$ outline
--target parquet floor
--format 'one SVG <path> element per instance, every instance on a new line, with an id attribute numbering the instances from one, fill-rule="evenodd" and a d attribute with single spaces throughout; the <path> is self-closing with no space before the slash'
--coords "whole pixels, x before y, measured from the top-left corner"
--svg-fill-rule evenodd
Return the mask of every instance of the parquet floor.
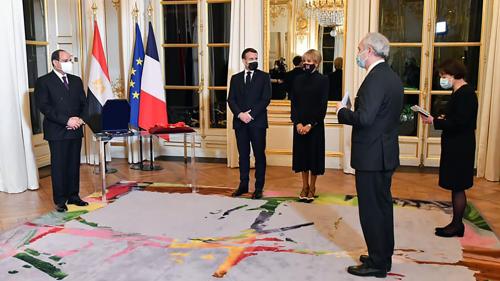
<path id="1" fill-rule="evenodd" d="M 12 194 L 0 193 L 0 231 L 4 230 L 53 210 L 51 183 L 51 178 L 48 176 L 40 179 L 40 188 L 35 191 L 28 191 L 18 194 Z M 425 200 L 437 200 L 450 201 L 450 192 L 437 187 L 437 169 L 431 169 L 407 168 L 403 167 L 394 174 L 392 191 L 394 197 Z M 157 161 L 164 169 L 157 171 L 140 171 L 129 169 L 128 165 L 125 160 L 114 160 L 109 166 L 118 169 L 116 173 L 107 175 L 108 185 L 123 179 L 129 180 L 174 183 L 190 183 L 191 172 L 189 166 L 185 167 L 183 162 L 177 161 Z M 476 179 L 474 187 L 467 192 L 468 199 L 478 208 L 498 236 L 500 236 L 500 182 L 489 182 L 483 179 Z M 196 176 L 197 184 L 202 186 L 233 187 L 237 186 L 239 175 L 238 169 L 228 169 L 225 164 L 215 163 L 197 163 Z M 265 191 L 277 191 L 284 192 L 292 196 L 297 195 L 301 187 L 301 176 L 293 173 L 289 167 L 267 167 Z M 355 194 L 354 176 L 345 174 L 339 170 L 327 169 L 325 175 L 318 178 L 317 189 L 319 194 L 323 192 L 342 194 Z M 100 189 L 100 176 L 94 173 L 95 167 L 87 165 L 81 165 L 81 196 L 84 197 L 93 192 Z"/>

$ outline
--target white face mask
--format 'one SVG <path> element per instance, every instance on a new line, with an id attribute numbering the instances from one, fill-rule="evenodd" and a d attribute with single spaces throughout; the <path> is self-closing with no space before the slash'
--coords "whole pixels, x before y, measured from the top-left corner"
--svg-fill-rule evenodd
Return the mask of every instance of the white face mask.
<path id="1" fill-rule="evenodd" d="M 60 62 L 61 66 L 61 68 L 64 73 L 71 74 L 73 73 L 73 63 L 71 62 Z"/>
<path id="2" fill-rule="evenodd" d="M 445 78 L 440 78 L 440 86 L 444 89 L 448 89 L 452 88 L 453 85 L 452 84 L 449 79 Z"/>

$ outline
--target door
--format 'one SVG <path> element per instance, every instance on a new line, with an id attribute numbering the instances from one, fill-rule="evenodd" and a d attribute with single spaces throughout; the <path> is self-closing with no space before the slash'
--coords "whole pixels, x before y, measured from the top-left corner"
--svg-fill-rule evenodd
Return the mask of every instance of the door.
<path id="1" fill-rule="evenodd" d="M 80 76 L 83 71 L 81 63 L 79 59 L 81 55 L 81 37 L 82 33 L 81 28 L 81 0 L 77 1 L 41 0 L 23 0 L 24 18 L 25 26 L 29 89 L 30 101 L 30 110 L 33 139 L 32 138 L 37 165 L 39 167 L 45 166 L 50 164 L 50 155 L 48 144 L 43 138 L 43 129 L 42 124 L 43 116 L 36 106 L 33 93 L 36 79 L 52 70 L 50 58 L 52 52 L 57 49 L 64 49 L 73 54 L 75 63 L 73 68 L 74 74 Z"/>
<path id="2" fill-rule="evenodd" d="M 398 73 L 404 85 L 404 105 L 400 117 L 400 158 L 402 165 L 416 166 L 420 165 L 431 166 L 438 166 L 440 155 L 440 131 L 436 131 L 432 126 L 424 125 L 418 117 L 410 108 L 413 104 L 418 104 L 435 115 L 441 113 L 446 104 L 452 91 L 443 90 L 439 85 L 438 67 L 440 62 L 450 58 L 458 59 L 466 65 L 468 73 L 467 80 L 476 90 L 480 76 L 480 63 L 482 56 L 482 34 L 484 4 L 482 0 L 466 0 L 462 1 L 444 0 L 379 0 L 379 32 L 387 36 L 391 44 L 390 57 L 388 61 L 394 71 Z"/>

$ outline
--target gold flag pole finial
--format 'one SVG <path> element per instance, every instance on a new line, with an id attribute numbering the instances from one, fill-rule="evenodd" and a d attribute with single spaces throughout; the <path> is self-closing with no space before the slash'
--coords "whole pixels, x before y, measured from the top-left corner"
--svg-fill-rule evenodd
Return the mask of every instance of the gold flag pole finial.
<path id="1" fill-rule="evenodd" d="M 95 20 L 97 13 L 97 9 L 98 9 L 97 5 L 95 1 L 93 1 L 92 7 L 91 7 L 93 11 L 93 16 L 94 20 Z"/>
<path id="2" fill-rule="evenodd" d="M 148 17 L 150 21 L 152 17 L 152 14 L 153 10 L 151 1 L 150 0 L 149 4 L 147 12 L 148 10 Z"/>
<path id="3" fill-rule="evenodd" d="M 132 15 L 135 21 L 137 22 L 138 20 L 139 10 L 137 6 L 137 2 L 135 2 L 134 9 L 132 11 Z"/>

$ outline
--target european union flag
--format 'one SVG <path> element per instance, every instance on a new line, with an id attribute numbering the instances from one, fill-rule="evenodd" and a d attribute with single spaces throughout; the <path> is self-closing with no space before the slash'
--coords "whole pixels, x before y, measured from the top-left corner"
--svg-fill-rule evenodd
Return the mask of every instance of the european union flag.
<path id="1" fill-rule="evenodd" d="M 138 24 L 136 22 L 135 40 L 134 51 L 130 79 L 129 98 L 130 108 L 130 125 L 136 128 L 139 128 L 138 124 L 139 110 L 140 99 L 141 85 L 141 81 L 143 69 L 145 55 L 141 32 Z"/>

